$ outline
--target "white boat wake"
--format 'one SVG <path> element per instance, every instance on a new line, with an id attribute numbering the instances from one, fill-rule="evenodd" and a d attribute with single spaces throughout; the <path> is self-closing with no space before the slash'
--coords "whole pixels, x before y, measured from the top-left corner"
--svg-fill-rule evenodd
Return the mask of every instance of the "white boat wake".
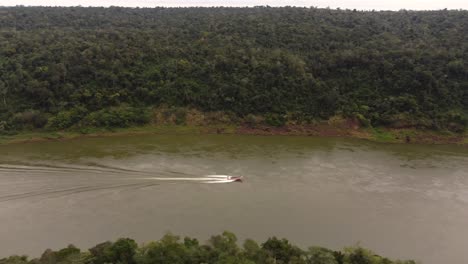
<path id="1" fill-rule="evenodd" d="M 223 183 L 242 182 L 243 176 L 218 175 L 207 175 L 203 177 L 155 177 L 137 178 L 135 179 L 147 180 L 168 181 L 186 181 L 190 182 L 211 183 Z"/>
<path id="2" fill-rule="evenodd" d="M 237 180 L 232 180 L 232 179 L 230 180 L 224 180 L 208 181 L 203 183 L 231 183 L 236 181 Z"/>

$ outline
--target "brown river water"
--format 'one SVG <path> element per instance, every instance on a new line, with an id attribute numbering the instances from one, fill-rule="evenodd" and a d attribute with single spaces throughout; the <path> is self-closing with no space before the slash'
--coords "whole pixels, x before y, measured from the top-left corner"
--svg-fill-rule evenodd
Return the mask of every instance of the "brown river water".
<path id="1" fill-rule="evenodd" d="M 15 254 L 27 254 L 34 257 L 39 256 L 46 248 L 59 249 L 71 243 L 85 249 L 98 243 L 123 237 L 131 237 L 141 243 L 157 239 L 168 232 L 184 236 L 192 236 L 204 240 L 225 230 L 233 231 L 240 239 L 251 238 L 262 241 L 271 236 L 284 237 L 302 247 L 315 245 L 338 249 L 359 244 L 387 257 L 403 259 L 415 259 L 428 264 L 467 264 L 468 258 L 468 149 L 458 146 L 446 146 L 381 144 L 358 140 L 333 138 L 219 135 L 149 135 L 145 136 L 120 136 L 100 138 L 87 138 L 58 142 L 42 142 L 0 145 L 0 258 Z M 204 178 L 210 174 L 244 175 L 244 183 L 209 184 Z"/>

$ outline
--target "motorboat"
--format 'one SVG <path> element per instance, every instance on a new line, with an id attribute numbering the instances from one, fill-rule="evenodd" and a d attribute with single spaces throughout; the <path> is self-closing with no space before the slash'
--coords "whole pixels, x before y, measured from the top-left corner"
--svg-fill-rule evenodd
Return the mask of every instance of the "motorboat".
<path id="1" fill-rule="evenodd" d="M 242 182 L 243 180 L 243 176 L 227 176 L 227 180 L 234 182 Z"/>
<path id="2" fill-rule="evenodd" d="M 205 179 L 209 180 L 205 183 L 226 183 L 239 182 L 243 182 L 243 176 L 239 176 L 221 175 L 206 175 L 204 179 Z"/>

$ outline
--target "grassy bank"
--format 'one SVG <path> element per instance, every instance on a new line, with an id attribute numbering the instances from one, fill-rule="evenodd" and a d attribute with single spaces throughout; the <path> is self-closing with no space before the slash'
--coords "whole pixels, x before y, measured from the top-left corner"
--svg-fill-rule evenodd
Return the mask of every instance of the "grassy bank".
<path id="1" fill-rule="evenodd" d="M 467 132 L 458 132 L 415 128 L 402 122 L 398 122 L 399 126 L 376 127 L 357 117 L 344 117 L 337 115 L 325 120 L 317 120 L 297 117 L 293 115 L 249 115 L 241 117 L 229 112 L 201 112 L 195 109 L 175 107 L 166 107 L 139 109 L 128 107 L 121 107 L 101 111 L 97 114 L 91 114 L 84 118 L 76 113 L 71 113 L 50 118 L 46 126 L 39 129 L 27 123 L 15 131 L 0 130 L 0 143 L 12 143 L 49 140 L 63 140 L 81 137 L 96 137 L 122 135 L 147 134 L 227 134 L 260 135 L 307 136 L 357 138 L 386 143 L 456 144 L 468 145 Z"/>
<path id="2" fill-rule="evenodd" d="M 0 144 L 55 140 L 55 141 L 66 140 L 84 137 L 105 137 L 114 136 L 152 134 L 176 134 L 180 135 L 187 134 L 224 134 L 257 135 L 270 136 L 270 135 L 293 136 L 339 137 L 348 138 L 358 138 L 382 143 L 433 144 L 454 144 L 468 146 L 468 138 L 467 133 L 458 133 L 439 131 L 408 129 L 374 128 L 353 128 L 336 126 L 323 123 L 325 124 L 305 125 L 288 125 L 279 127 L 264 125 L 257 126 L 239 125 L 224 125 L 226 124 L 201 126 L 199 125 L 171 125 L 167 124 L 159 125 L 150 124 L 150 125 L 111 129 L 105 128 L 90 128 L 77 130 L 51 131 L 42 130 L 21 132 L 10 135 L 0 135 Z"/>
<path id="3" fill-rule="evenodd" d="M 222 131 L 224 133 L 236 133 L 236 126 L 212 126 L 208 127 L 194 126 L 170 125 L 147 125 L 145 126 L 141 126 L 125 128 L 91 128 L 84 130 L 75 130 L 53 131 L 38 130 L 33 132 L 29 131 L 25 132 L 21 132 L 11 135 L 0 135 L 0 144 L 18 143 L 38 141 L 57 140 L 66 140 L 84 137 L 103 137 L 127 135 L 158 134 L 203 134 L 218 133 L 218 131 Z"/>

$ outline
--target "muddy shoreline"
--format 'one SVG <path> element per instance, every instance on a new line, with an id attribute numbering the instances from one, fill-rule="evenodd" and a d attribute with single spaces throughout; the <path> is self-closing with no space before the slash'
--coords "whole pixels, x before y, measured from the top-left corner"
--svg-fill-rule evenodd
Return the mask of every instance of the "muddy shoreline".
<path id="1" fill-rule="evenodd" d="M 45 131 L 23 132 L 13 135 L 6 135 L 0 136 L 0 144 L 21 143 L 43 141 L 58 141 L 67 140 L 85 137 L 107 137 L 114 136 L 152 134 L 231 134 L 248 135 L 271 136 L 303 136 L 326 137 L 359 138 L 376 142 L 389 143 L 426 144 L 454 144 L 468 147 L 468 138 L 466 133 L 460 134 L 448 132 L 412 129 L 407 128 L 403 129 L 381 128 L 367 128 L 336 126 L 322 124 L 320 125 L 289 125 L 281 127 L 237 125 L 196 126 L 156 125 L 152 125 L 111 130 L 105 129 L 90 130 L 85 133 L 78 131 L 69 131 L 49 132 Z"/>

